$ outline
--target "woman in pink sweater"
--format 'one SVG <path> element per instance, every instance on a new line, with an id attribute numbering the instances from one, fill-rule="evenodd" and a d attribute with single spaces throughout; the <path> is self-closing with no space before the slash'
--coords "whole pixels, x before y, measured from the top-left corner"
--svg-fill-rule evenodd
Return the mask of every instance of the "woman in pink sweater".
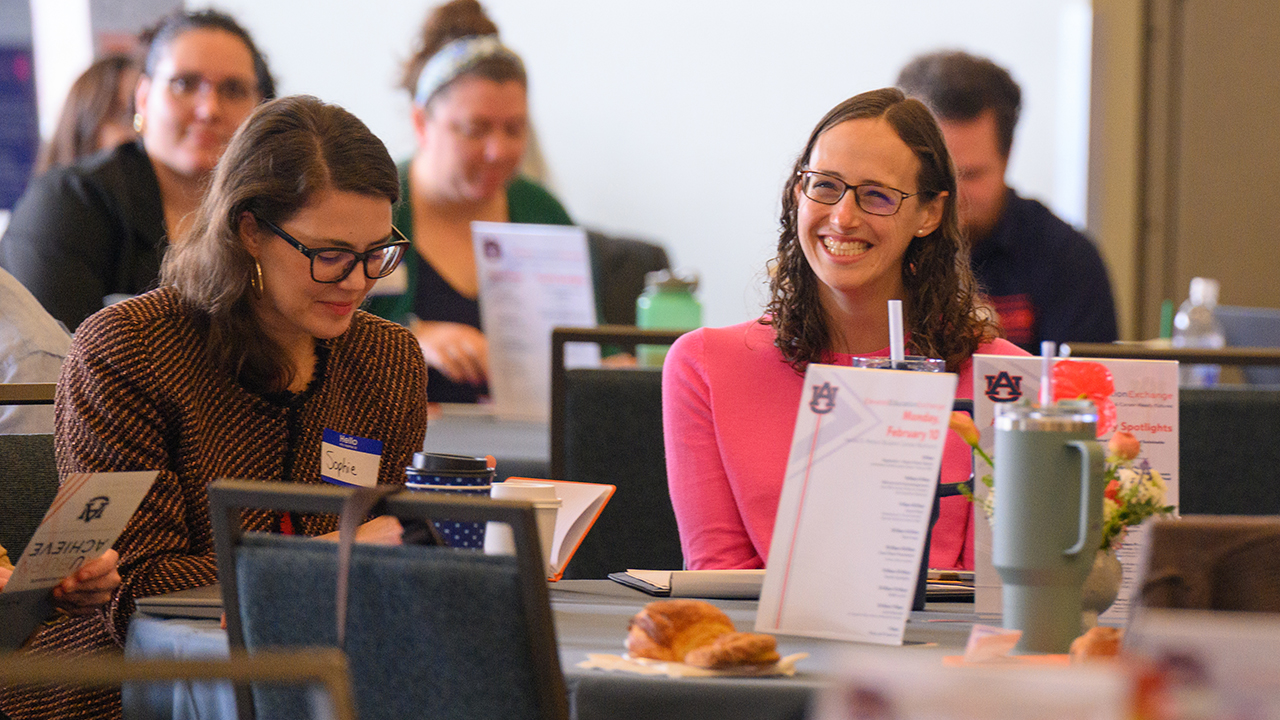
<path id="1" fill-rule="evenodd" d="M 1000 332 L 983 305 L 969 267 L 968 246 L 958 227 L 954 170 L 940 130 L 925 106 L 892 88 L 855 95 L 830 111 L 812 132 L 784 192 L 777 257 L 771 262 L 771 298 L 761 319 L 732 327 L 700 330 L 684 335 L 671 349 L 664 366 L 663 407 L 668 479 L 687 567 L 692 569 L 757 568 L 765 566 L 807 364 L 814 362 L 849 365 L 854 355 L 888 355 L 887 300 L 902 299 L 910 353 L 945 359 L 948 371 L 960 374 L 957 398 L 972 397 L 972 354 L 1026 354 L 998 336 Z M 972 511 L 964 497 L 944 497 L 930 552 L 930 567 L 973 568 Z M 969 448 L 953 432 L 944 451 L 943 482 L 954 483 L 969 478 Z"/>

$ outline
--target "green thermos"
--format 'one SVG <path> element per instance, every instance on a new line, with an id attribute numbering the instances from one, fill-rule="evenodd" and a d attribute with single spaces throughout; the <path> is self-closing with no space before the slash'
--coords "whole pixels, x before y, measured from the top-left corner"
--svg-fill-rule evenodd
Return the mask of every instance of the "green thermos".
<path id="1" fill-rule="evenodd" d="M 666 270 L 646 273 L 646 288 L 636 301 L 636 325 L 643 329 L 666 329 L 687 330 L 700 327 L 702 323 L 700 303 L 693 294 L 698 284 L 697 277 L 687 278 L 675 275 Z M 638 365 L 650 367 L 661 367 L 667 351 L 667 346 L 641 345 L 636 348 Z"/>

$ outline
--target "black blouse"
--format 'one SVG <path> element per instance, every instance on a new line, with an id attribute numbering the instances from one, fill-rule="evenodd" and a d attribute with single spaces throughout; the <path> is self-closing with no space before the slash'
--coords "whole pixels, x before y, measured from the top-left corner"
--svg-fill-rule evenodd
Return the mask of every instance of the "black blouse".
<path id="1" fill-rule="evenodd" d="M 74 331 L 81 321 L 104 306 L 104 298 L 115 294 L 136 295 L 155 287 L 166 240 L 163 205 L 156 175 L 141 144 L 131 142 L 95 155 L 69 167 L 55 169 L 32 181 L 18 202 L 0 246 L 0 265 L 21 281 L 53 316 Z"/>

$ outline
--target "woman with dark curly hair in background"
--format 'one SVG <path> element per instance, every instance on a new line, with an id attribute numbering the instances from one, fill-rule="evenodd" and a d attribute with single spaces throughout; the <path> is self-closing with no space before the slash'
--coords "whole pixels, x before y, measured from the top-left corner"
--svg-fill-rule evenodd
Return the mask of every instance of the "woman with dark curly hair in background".
<path id="1" fill-rule="evenodd" d="M 955 175 L 941 132 L 926 106 L 891 88 L 862 93 L 838 105 L 817 125 L 796 162 L 782 198 L 781 233 L 772 266 L 771 297 L 762 319 L 734 326 L 690 332 L 674 344 L 664 365 L 663 410 L 669 484 L 687 566 L 692 569 L 765 567 L 806 368 L 810 362 L 849 365 L 853 356 L 888 356 L 888 299 L 903 301 L 909 352 L 945 359 L 948 371 L 960 374 L 957 398 L 972 397 L 972 354 L 1026 354 L 1006 341 L 982 305 L 968 262 L 968 247 L 957 223 Z M 930 553 L 930 567 L 972 568 L 972 510 L 963 497 L 944 498 Z M 969 477 L 969 448 L 953 432 L 944 454 L 943 481 L 956 482 Z"/>

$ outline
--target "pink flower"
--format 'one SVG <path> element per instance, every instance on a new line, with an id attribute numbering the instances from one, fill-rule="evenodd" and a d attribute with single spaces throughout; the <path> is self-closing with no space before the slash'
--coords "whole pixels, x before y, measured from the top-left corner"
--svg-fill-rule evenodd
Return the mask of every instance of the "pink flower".
<path id="1" fill-rule="evenodd" d="M 1104 437 L 1116 428 L 1116 408 L 1110 396 L 1115 393 L 1113 380 L 1110 372 L 1102 363 L 1070 360 L 1060 360 L 1053 365 L 1053 388 L 1055 401 L 1083 399 L 1092 401 L 1097 411 L 1097 437 Z"/>
<path id="2" fill-rule="evenodd" d="M 1140 451 L 1140 442 L 1130 433 L 1122 431 L 1118 431 L 1111 438 L 1108 444 L 1108 450 L 1111 455 L 1122 461 L 1127 461 L 1135 459 L 1138 455 Z"/>
<path id="3" fill-rule="evenodd" d="M 1107 485 L 1104 491 L 1104 497 L 1118 504 L 1119 506 L 1120 502 L 1118 495 L 1120 488 L 1120 484 L 1118 480 L 1110 480 Z"/>

